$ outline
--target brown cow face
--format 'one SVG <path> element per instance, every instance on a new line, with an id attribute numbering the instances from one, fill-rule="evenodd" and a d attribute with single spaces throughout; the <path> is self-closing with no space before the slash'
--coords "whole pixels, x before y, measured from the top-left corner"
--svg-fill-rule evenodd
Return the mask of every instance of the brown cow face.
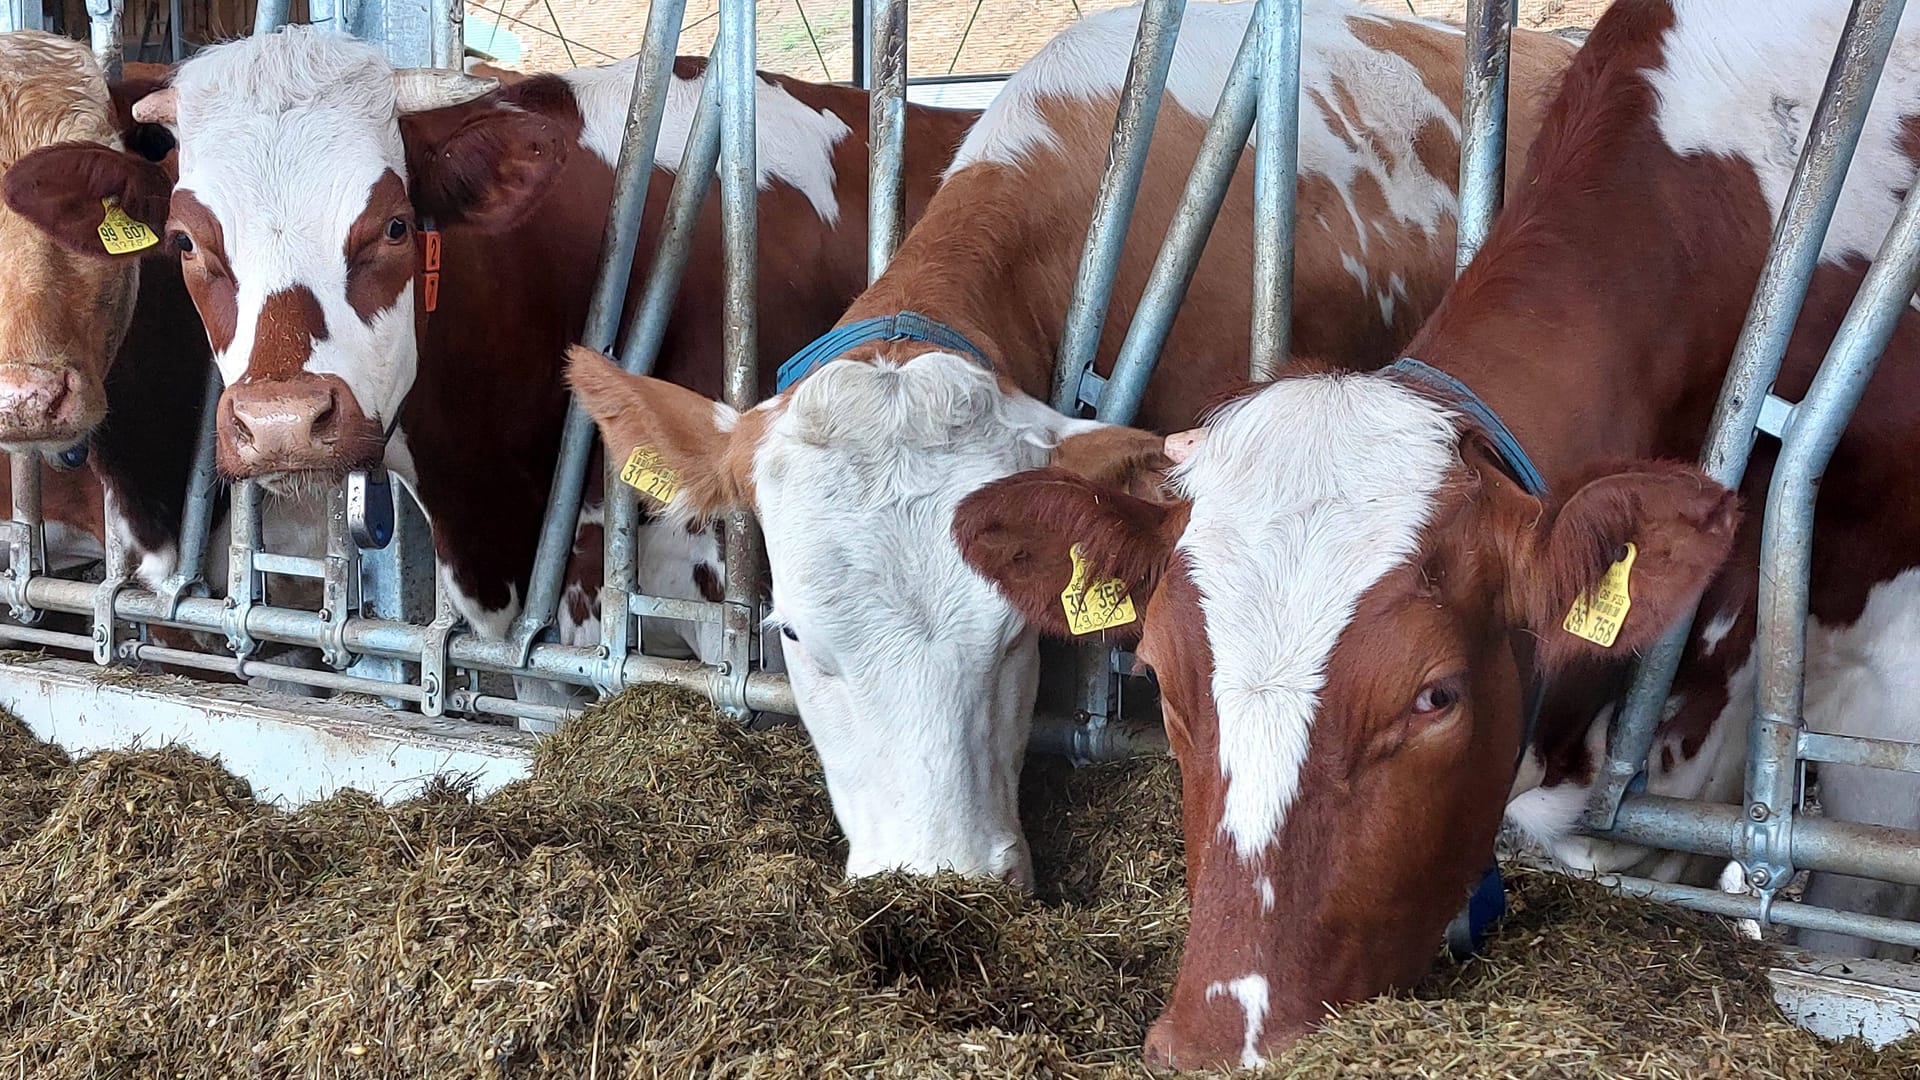
<path id="1" fill-rule="evenodd" d="M 4 174 L 7 206 L 0 208 L 0 417 L 0 447 L 10 450 L 58 451 L 81 441 L 106 415 L 104 378 L 132 318 L 137 278 L 136 262 L 111 260 L 98 230 L 108 216 L 106 198 L 133 208 L 150 194 L 165 195 L 164 178 L 155 193 L 120 184 L 118 175 L 48 169 L 45 147 L 64 142 L 83 160 L 119 160 L 108 86 L 84 45 L 46 34 L 0 34 L 0 173 Z M 36 221 L 57 207 L 85 223 L 70 236 L 55 236 L 37 227 Z"/>
<path id="2" fill-rule="evenodd" d="M 332 474 L 377 464 L 416 373 L 422 316 L 420 213 L 433 214 L 440 225 L 491 224 L 515 218 L 541 193 L 563 155 L 557 135 L 531 113 L 463 103 L 495 85 L 454 73 L 394 72 L 375 48 L 339 35 L 296 27 L 207 49 L 179 68 L 171 87 L 136 104 L 135 117 L 171 126 L 179 141 L 180 174 L 164 229 L 206 326 L 227 388 L 218 411 L 220 467 L 235 478 L 311 472 Z M 433 107 L 444 110 L 432 147 L 412 146 L 402 120 Z"/>
<path id="3" fill-rule="evenodd" d="M 1189 503 L 1171 512 L 1042 473 L 1006 479 L 969 499 L 958 516 L 965 555 L 1025 612 L 1042 613 L 1063 586 L 1060 555 L 1071 542 L 1093 547 L 1107 571 L 1152 594 L 1138 655 L 1157 672 L 1173 744 L 1181 760 L 1193 919 L 1179 978 L 1147 1045 L 1149 1059 L 1186 1068 L 1256 1062 L 1310 1030 L 1331 1006 L 1411 984 L 1427 969 L 1444 929 L 1489 859 L 1519 749 L 1524 693 L 1533 678 L 1576 662 L 1625 656 L 1650 641 L 1696 598 L 1729 548 L 1737 516 L 1732 495 L 1689 467 L 1643 464 L 1589 482 L 1554 511 L 1518 489 L 1477 433 L 1423 394 L 1381 375 L 1286 378 L 1225 408 L 1203 438 L 1172 437 L 1173 487 Z M 1572 603 L 1595 586 L 1629 543 L 1635 547 L 1630 610 L 1609 647 L 1581 640 L 1562 628 Z"/>

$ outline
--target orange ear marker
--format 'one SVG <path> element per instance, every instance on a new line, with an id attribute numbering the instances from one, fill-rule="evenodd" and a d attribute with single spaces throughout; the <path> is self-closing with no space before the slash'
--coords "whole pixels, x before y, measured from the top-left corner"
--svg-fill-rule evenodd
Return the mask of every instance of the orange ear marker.
<path id="1" fill-rule="evenodd" d="M 438 230 L 428 227 L 423 227 L 420 234 L 424 242 L 423 257 L 423 276 L 424 310 L 428 313 L 436 312 L 438 306 L 442 252 L 442 238 Z"/>

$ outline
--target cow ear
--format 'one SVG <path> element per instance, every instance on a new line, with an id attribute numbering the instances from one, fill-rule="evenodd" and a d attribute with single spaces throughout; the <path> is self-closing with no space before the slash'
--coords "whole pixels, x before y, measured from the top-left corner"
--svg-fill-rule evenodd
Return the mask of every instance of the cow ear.
<path id="1" fill-rule="evenodd" d="M 1049 466 L 1077 475 L 1097 486 L 1111 488 L 1140 498 L 1159 499 L 1166 471 L 1173 464 L 1164 451 L 1165 440 L 1161 436 L 1134 428 L 1105 424 L 1080 426 L 1056 445 Z"/>
<path id="2" fill-rule="evenodd" d="M 1123 493 L 1056 466 L 999 479 L 967 496 L 957 508 L 953 529 L 964 559 L 979 573 L 993 582 L 1024 618 L 1050 636 L 1076 637 L 1063 596 L 1074 579 L 1078 561 L 1083 586 L 1118 580 L 1135 617 L 1121 624 L 1108 618 L 1100 630 L 1112 637 L 1127 641 L 1137 640 L 1147 601 L 1157 584 L 1172 549 L 1162 530 L 1168 514 L 1167 506 Z M 1079 631 L 1089 632 L 1084 618 Z"/>
<path id="3" fill-rule="evenodd" d="M 569 351 L 568 378 L 578 402 L 597 423 L 609 455 L 625 465 L 623 479 L 665 501 L 669 509 L 701 521 L 735 509 L 751 509 L 753 499 L 751 476 L 753 439 L 734 440 L 739 418 L 735 410 L 671 382 L 626 373 L 601 353 L 577 345 Z"/>
<path id="4" fill-rule="evenodd" d="M 66 143 L 36 149 L 5 171 L 3 196 L 8 207 L 44 231 L 61 246 L 79 254 L 103 257 L 136 257 L 166 250 L 151 242 L 143 248 L 109 250 L 101 232 L 110 212 L 104 202 L 114 200 L 118 209 L 157 236 L 165 230 L 172 185 L 163 167 L 140 156 L 94 143 Z"/>
<path id="5" fill-rule="evenodd" d="M 1622 658 L 1648 647 L 1691 609 L 1729 555 L 1740 520 L 1738 496 L 1691 465 L 1644 462 L 1589 482 L 1567 499 L 1543 534 L 1537 532 L 1512 559 L 1508 600 L 1518 621 L 1530 627 L 1541 643 L 1540 662 L 1549 673 L 1583 660 Z"/>
<path id="6" fill-rule="evenodd" d="M 493 231 L 510 229 L 537 207 L 559 176 L 569 150 L 558 126 L 538 114 L 484 102 L 400 117 L 416 208 L 445 224 L 465 223 Z"/>

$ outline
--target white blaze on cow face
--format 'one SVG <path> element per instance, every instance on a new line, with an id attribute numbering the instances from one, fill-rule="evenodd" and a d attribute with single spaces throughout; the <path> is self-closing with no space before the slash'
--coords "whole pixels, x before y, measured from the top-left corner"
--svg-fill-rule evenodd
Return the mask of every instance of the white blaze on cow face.
<path id="1" fill-rule="evenodd" d="M 387 305 L 364 319 L 349 301 L 348 235 L 383 176 L 408 179 L 392 70 L 377 48 L 340 35 L 294 26 L 276 34 L 251 37 L 204 50 L 180 68 L 174 80 L 181 172 L 176 195 L 176 225 L 200 251 L 218 245 L 234 294 L 230 324 L 203 304 L 222 377 L 231 386 L 248 373 L 268 297 L 302 287 L 315 297 L 325 321 L 325 337 L 314 336 L 304 371 L 342 379 L 366 416 L 383 427 L 392 418 L 412 381 L 417 361 L 412 281 Z M 179 211 L 187 197 L 199 204 L 219 230 L 219 238 L 205 234 L 207 224 Z"/>
<path id="2" fill-rule="evenodd" d="M 1315 376 L 1282 380 L 1225 408 L 1171 479 L 1179 493 L 1192 501 L 1191 520 L 1177 547 L 1199 592 L 1214 663 L 1212 687 L 1219 720 L 1219 763 L 1226 786 L 1221 830 L 1245 859 L 1255 858 L 1275 839 L 1297 794 L 1330 657 L 1366 590 L 1418 552 L 1423 529 L 1448 473 L 1458 462 L 1458 428 L 1452 413 L 1401 383 L 1375 377 Z"/>
<path id="3" fill-rule="evenodd" d="M 903 363 L 835 361 L 800 383 L 759 443 L 752 474 L 772 570 L 775 617 L 787 631 L 786 660 L 803 719 L 823 762 L 835 811 L 850 841 L 849 874 L 950 869 L 1027 881 L 1031 863 L 1017 815 L 1017 787 L 1037 681 L 1037 637 L 1003 596 L 963 561 L 951 530 L 960 499 L 994 479 L 1044 464 L 1061 436 L 1088 425 L 1064 419 L 1039 401 L 1002 391 L 993 374 L 948 353 L 927 353 Z"/>

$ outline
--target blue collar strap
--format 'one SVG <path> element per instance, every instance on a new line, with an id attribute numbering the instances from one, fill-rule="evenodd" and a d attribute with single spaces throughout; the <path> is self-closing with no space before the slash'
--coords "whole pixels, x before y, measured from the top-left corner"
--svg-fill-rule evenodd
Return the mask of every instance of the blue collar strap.
<path id="1" fill-rule="evenodd" d="M 817 368 L 859 346 L 879 341 L 907 340 L 923 342 L 969 358 L 983 367 L 991 369 L 992 365 L 983 351 L 957 330 L 917 312 L 906 311 L 889 316 L 864 319 L 837 328 L 814 340 L 781 365 L 777 372 L 776 392 L 783 392 Z"/>
<path id="2" fill-rule="evenodd" d="M 1450 404 L 1470 416 L 1490 438 L 1501 458 L 1527 493 L 1542 498 L 1549 492 L 1545 480 L 1516 438 L 1490 406 L 1461 381 L 1417 359 L 1405 356 L 1385 369 L 1388 374 L 1404 376 L 1417 383 L 1439 392 Z"/>

